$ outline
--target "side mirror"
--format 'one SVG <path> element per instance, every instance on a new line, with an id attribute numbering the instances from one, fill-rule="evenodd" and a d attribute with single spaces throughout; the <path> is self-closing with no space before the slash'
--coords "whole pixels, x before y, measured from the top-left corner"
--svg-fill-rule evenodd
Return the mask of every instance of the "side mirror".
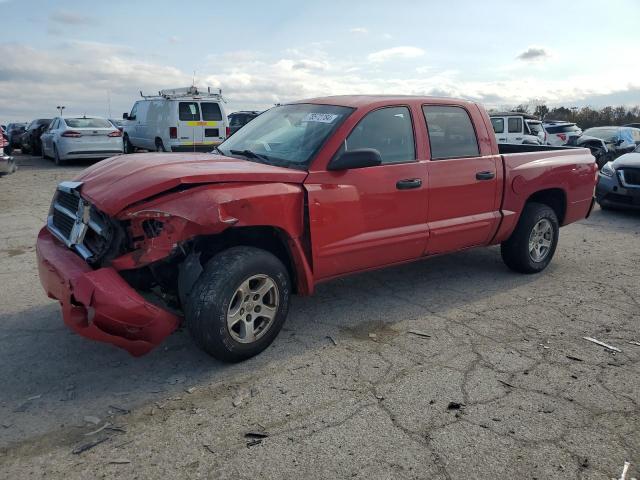
<path id="1" fill-rule="evenodd" d="M 332 159 L 327 168 L 330 171 L 334 171 L 369 167 L 381 165 L 382 159 L 378 150 L 369 148 L 364 148 L 345 152 L 333 159 Z"/>
<path id="2" fill-rule="evenodd" d="M 122 118 L 125 120 L 129 120 L 129 114 L 126 112 L 122 114 Z"/>

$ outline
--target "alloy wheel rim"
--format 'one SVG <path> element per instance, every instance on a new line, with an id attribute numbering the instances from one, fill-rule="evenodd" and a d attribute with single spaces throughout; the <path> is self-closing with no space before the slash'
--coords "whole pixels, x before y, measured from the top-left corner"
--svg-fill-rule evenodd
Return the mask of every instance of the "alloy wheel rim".
<path id="1" fill-rule="evenodd" d="M 554 233 L 552 223 L 547 219 L 545 218 L 538 221 L 534 226 L 530 234 L 529 241 L 529 254 L 531 259 L 535 262 L 542 262 L 549 254 L 552 245 Z"/>
<path id="2" fill-rule="evenodd" d="M 273 324 L 279 307 L 279 295 L 278 288 L 274 280 L 267 275 L 259 274 L 248 278 L 237 288 L 230 302 L 227 313 L 227 329 L 232 338 L 238 342 L 247 344 L 255 342 L 264 336 Z"/>

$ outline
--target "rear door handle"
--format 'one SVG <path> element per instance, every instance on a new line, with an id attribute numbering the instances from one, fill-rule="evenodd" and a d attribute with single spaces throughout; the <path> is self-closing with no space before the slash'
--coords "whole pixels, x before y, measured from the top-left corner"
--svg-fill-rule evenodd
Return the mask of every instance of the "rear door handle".
<path id="1" fill-rule="evenodd" d="M 418 188 L 422 185 L 422 180 L 418 178 L 413 178 L 415 179 L 407 179 L 399 180 L 396 184 L 396 188 L 399 190 Z"/>
<path id="2" fill-rule="evenodd" d="M 495 178 L 495 173 L 491 171 L 484 171 L 476 173 L 476 179 L 479 180 L 490 180 L 494 178 Z"/>

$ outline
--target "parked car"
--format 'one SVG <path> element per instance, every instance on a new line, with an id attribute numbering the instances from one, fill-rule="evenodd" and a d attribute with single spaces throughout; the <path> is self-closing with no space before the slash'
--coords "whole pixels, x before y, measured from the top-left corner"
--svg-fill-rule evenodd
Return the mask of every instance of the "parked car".
<path id="1" fill-rule="evenodd" d="M 239 112 L 234 112 L 228 115 L 229 124 L 230 130 L 230 135 L 232 135 L 236 132 L 242 127 L 258 116 L 262 112 L 256 111 L 237 111 Z"/>
<path id="2" fill-rule="evenodd" d="M 181 307 L 187 328 L 201 347 L 219 360 L 239 361 L 257 354 L 273 341 L 286 319 L 291 294 L 310 295 L 318 283 L 342 276 L 479 246 L 500 245 L 506 266 L 521 273 L 540 273 L 550 262 L 558 245 L 559 228 L 590 215 L 597 168 L 589 150 L 546 146 L 497 144 L 485 110 L 477 103 L 449 98 L 370 96 L 357 95 L 320 98 L 277 106 L 260 115 L 217 148 L 216 154 L 180 155 L 139 154 L 130 159 L 114 158 L 88 168 L 72 181 L 59 184 L 46 226 L 38 233 L 37 252 L 41 281 L 49 297 L 59 299 L 66 324 L 82 336 L 118 345 L 136 356 L 148 352 L 179 326 L 182 319 L 174 310 Z"/>
<path id="3" fill-rule="evenodd" d="M 525 119 L 526 124 L 531 134 L 537 136 L 540 144 L 543 145 L 547 143 L 547 135 L 542 123 L 540 120 Z"/>
<path id="4" fill-rule="evenodd" d="M 640 145 L 631 153 L 623 154 L 616 159 L 605 164 L 600 171 L 596 190 L 596 198 L 602 209 L 615 208 L 627 208 L 640 209 Z"/>
<path id="5" fill-rule="evenodd" d="M 223 105 L 221 93 L 200 92 L 195 86 L 184 89 L 161 90 L 156 97 L 145 97 L 135 103 L 130 113 L 124 113 L 122 118 L 126 120 L 123 131 L 124 137 L 125 153 L 132 153 L 137 148 L 162 152 L 209 152 L 229 135 L 229 127 Z"/>
<path id="6" fill-rule="evenodd" d="M 563 121 L 554 121 L 550 120 L 543 123 L 544 128 L 547 134 L 547 143 L 551 145 L 558 146 L 566 145 L 572 142 L 572 137 L 579 137 L 582 133 L 582 131 L 575 123 Z"/>
<path id="7" fill-rule="evenodd" d="M 544 140 L 541 140 L 537 133 L 532 132 L 527 124 L 527 120 L 538 121 L 537 117 L 519 112 L 496 112 L 490 114 L 491 121 L 496 137 L 498 143 L 519 144 L 528 144 L 539 145 L 544 143 Z"/>
<path id="8" fill-rule="evenodd" d="M 581 136 L 573 139 L 570 145 L 590 148 L 597 162 L 599 168 L 601 168 L 608 162 L 613 160 L 623 154 L 633 151 L 640 142 L 640 129 L 626 127 L 606 126 L 604 127 L 595 127 L 585 130 Z"/>
<path id="9" fill-rule="evenodd" d="M 21 138 L 24 133 L 26 129 L 26 123 L 9 123 L 7 126 L 7 132 L 8 140 L 12 148 L 20 148 Z"/>
<path id="10" fill-rule="evenodd" d="M 21 138 L 21 143 L 20 147 L 23 153 L 30 153 L 36 155 L 41 154 L 41 142 L 40 137 L 44 131 L 48 127 L 51 122 L 51 119 L 37 119 L 30 122 Z"/>
<path id="11" fill-rule="evenodd" d="M 11 155 L 11 146 L 7 135 L 4 131 L 4 129 L 0 128 L 0 176 L 3 175 L 12 173 L 17 170 L 15 159 Z"/>
<path id="12" fill-rule="evenodd" d="M 96 117 L 56 117 L 50 124 L 48 128 L 41 136 L 43 158 L 51 157 L 58 166 L 65 161 L 75 158 L 87 158 L 100 159 L 123 153 L 122 133 L 107 119 Z"/>

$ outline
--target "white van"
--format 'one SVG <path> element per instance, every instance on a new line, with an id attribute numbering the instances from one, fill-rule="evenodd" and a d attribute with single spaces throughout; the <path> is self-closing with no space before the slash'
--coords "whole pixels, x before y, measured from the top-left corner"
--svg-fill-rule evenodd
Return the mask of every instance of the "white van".
<path id="1" fill-rule="evenodd" d="M 534 125 L 533 132 L 529 125 L 535 123 L 540 124 L 541 122 L 534 116 L 517 112 L 498 112 L 494 113 L 489 113 L 496 138 L 498 143 L 518 144 L 530 144 L 539 145 L 545 143 L 544 130 L 535 126 Z M 542 135 L 539 134 L 542 130 Z"/>
<path id="2" fill-rule="evenodd" d="M 138 148 L 163 152 L 209 152 L 229 136 L 229 124 L 223 105 L 222 93 L 201 92 L 194 86 L 189 88 L 161 90 L 158 96 L 145 96 L 141 94 L 143 98 L 135 103 L 130 113 L 123 114 L 124 123 L 123 140 L 125 153 L 132 153 Z"/>

